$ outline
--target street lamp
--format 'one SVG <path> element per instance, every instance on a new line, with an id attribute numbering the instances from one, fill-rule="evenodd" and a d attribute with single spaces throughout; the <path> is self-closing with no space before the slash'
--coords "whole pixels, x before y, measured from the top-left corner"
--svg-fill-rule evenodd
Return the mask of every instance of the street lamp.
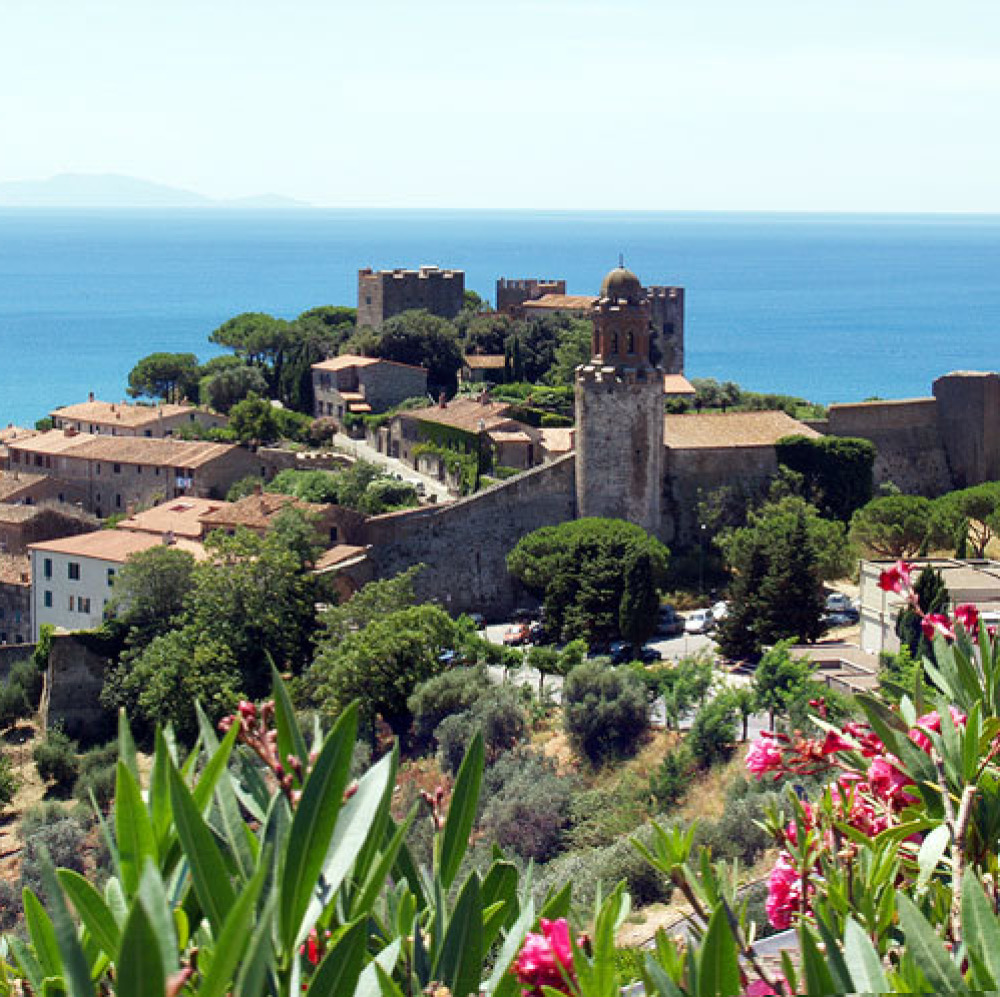
<path id="1" fill-rule="evenodd" d="M 704 595 L 704 564 L 705 548 L 706 524 L 702 523 L 699 527 L 699 593 Z"/>

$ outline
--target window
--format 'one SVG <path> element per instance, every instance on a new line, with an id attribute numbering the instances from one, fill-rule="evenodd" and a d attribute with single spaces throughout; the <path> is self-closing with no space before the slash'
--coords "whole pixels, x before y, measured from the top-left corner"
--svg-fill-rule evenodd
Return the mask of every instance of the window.
<path id="1" fill-rule="evenodd" d="M 71 612 L 75 610 L 76 601 L 75 596 L 71 595 L 68 598 L 68 608 Z"/>
<path id="2" fill-rule="evenodd" d="M 43 576 L 47 579 L 51 579 L 53 574 L 53 563 L 51 558 L 45 558 L 43 562 Z"/>
<path id="3" fill-rule="evenodd" d="M 142 466 L 140 465 L 136 465 L 136 474 L 141 475 L 142 471 Z"/>
<path id="4" fill-rule="evenodd" d="M 90 597 L 81 597 L 78 600 L 78 612 L 83 613 L 90 613 L 91 600 Z"/>
<path id="5" fill-rule="evenodd" d="M 98 462 L 95 466 L 95 473 L 100 476 L 101 470 L 101 466 Z"/>
<path id="6" fill-rule="evenodd" d="M 110 588 L 113 584 L 116 571 L 114 568 L 107 568 L 107 583 Z"/>
<path id="7" fill-rule="evenodd" d="M 77 562 L 68 562 L 68 576 L 69 580 L 80 581 L 80 564 Z"/>
<path id="8" fill-rule="evenodd" d="M 329 539 L 331 544 L 337 543 L 338 539 L 338 528 L 335 526 L 330 528 L 329 533 Z"/>
<path id="9" fill-rule="evenodd" d="M 154 474 L 157 476 L 161 475 L 160 474 L 160 466 L 159 468 L 158 466 L 154 468 Z"/>
<path id="10" fill-rule="evenodd" d="M 20 610 L 15 610 L 14 615 L 14 624 L 21 624 L 21 614 Z"/>
<path id="11" fill-rule="evenodd" d="M 116 508 L 122 508 L 122 497 L 120 493 L 116 493 L 115 498 L 115 502 Z"/>
<path id="12" fill-rule="evenodd" d="M 118 474 L 122 473 L 121 472 L 121 466 L 118 462 L 113 465 L 113 473 Z"/>
<path id="13" fill-rule="evenodd" d="M 7 644 L 7 632 L 0 632 L 0 644 Z"/>
<path id="14" fill-rule="evenodd" d="M 17 644 L 21 644 L 23 643 L 23 639 L 21 634 L 16 634 L 15 637 L 15 643 Z"/>
<path id="15" fill-rule="evenodd" d="M 46 608 L 52 608 L 53 604 L 53 594 L 51 590 L 45 590 L 43 594 L 43 603 Z"/>

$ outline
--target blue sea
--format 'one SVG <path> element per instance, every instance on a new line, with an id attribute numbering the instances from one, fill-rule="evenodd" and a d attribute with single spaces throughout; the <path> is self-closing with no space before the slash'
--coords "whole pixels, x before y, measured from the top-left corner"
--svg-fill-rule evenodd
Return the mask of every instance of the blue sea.
<path id="1" fill-rule="evenodd" d="M 192 351 L 205 360 L 215 352 L 206 338 L 224 320 L 242 311 L 263 311 L 287 318 L 321 304 L 356 304 L 356 269 L 435 264 L 465 269 L 468 286 L 492 301 L 496 277 L 565 277 L 569 293 L 595 293 L 603 276 L 620 254 L 645 283 L 682 285 L 687 289 L 686 374 L 736 381 L 747 388 L 800 395 L 822 403 L 926 395 L 934 377 L 951 370 L 1000 368 L 1000 216 L 799 215 L 789 214 L 312 211 L 246 214 L 217 211 L 79 212 L 0 209 L 0 423 L 30 424 L 54 407 L 83 399 L 89 390 L 108 400 L 123 399 L 128 371 L 141 356 L 154 351 Z"/>

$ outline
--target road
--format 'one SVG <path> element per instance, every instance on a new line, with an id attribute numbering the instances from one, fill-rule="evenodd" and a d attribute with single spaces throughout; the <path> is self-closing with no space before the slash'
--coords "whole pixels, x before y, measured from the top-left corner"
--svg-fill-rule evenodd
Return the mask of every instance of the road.
<path id="1" fill-rule="evenodd" d="M 665 661 L 675 661 L 702 652 L 712 655 L 716 652 L 716 644 L 710 636 L 697 634 L 650 641 L 649 644 L 658 650 Z M 496 667 L 490 669 L 491 677 L 497 682 L 509 681 L 518 686 L 529 685 L 537 694 L 540 678 L 538 671 L 525 665 L 519 669 L 505 674 L 502 668 Z M 559 676 L 549 676 L 544 679 L 544 691 L 556 704 L 561 701 L 563 678 Z M 771 729 L 766 713 L 750 717 L 747 736 L 752 739 L 762 731 Z M 748 675 L 717 671 L 723 686 L 739 687 L 749 684 L 750 679 Z M 655 727 L 666 727 L 666 719 L 663 700 L 657 700 L 651 705 L 650 722 Z M 504 633 L 511 623 L 487 625 L 484 634 L 491 643 L 502 644 Z M 681 729 L 689 729 L 694 717 L 693 713 L 680 720 Z M 520 648 L 526 653 L 531 646 Z"/>
<path id="2" fill-rule="evenodd" d="M 422 474 L 401 460 L 381 453 L 363 440 L 357 440 L 339 432 L 333 436 L 333 445 L 338 451 L 378 465 L 414 485 L 423 484 L 427 496 L 435 496 L 438 502 L 449 501 L 453 499 L 445 484 L 432 477 Z"/>

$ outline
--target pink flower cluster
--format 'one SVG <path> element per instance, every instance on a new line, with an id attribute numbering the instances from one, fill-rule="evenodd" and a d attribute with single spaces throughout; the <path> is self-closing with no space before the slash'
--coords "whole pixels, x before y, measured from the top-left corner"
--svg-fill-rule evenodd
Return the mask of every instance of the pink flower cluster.
<path id="1" fill-rule="evenodd" d="M 954 619 L 943 613 L 924 613 L 919 604 L 918 598 L 913 587 L 913 566 L 903 561 L 898 561 L 894 566 L 881 572 L 878 585 L 882 590 L 906 596 L 908 602 L 921 619 L 921 629 L 924 637 L 931 642 L 939 634 L 947 640 L 955 640 L 955 624 L 960 622 L 965 632 L 974 639 L 978 639 L 979 612 L 974 604 L 961 604 L 955 608 Z M 990 637 L 994 635 L 995 628 L 989 628 Z"/>
<path id="2" fill-rule="evenodd" d="M 569 993 L 567 978 L 574 981 L 572 945 L 570 939 L 568 922 L 563 918 L 552 921 L 542 917 L 540 921 L 541 933 L 529 932 L 513 965 L 514 972 L 523 987 L 522 994 L 526 997 L 543 997 L 543 987 L 550 987 L 562 993 Z"/>
<path id="3" fill-rule="evenodd" d="M 822 739 L 764 731 L 751 746 L 745 759 L 748 768 L 759 780 L 768 774 L 791 775 L 815 774 L 825 769 L 837 775 L 830 789 L 834 820 L 845 822 L 870 838 L 890 827 L 905 807 L 917 801 L 913 781 L 902 768 L 900 762 L 866 725 L 851 721 L 844 724 L 839 732 L 830 732 Z M 782 850 L 769 878 L 766 910 L 773 927 L 783 929 L 790 926 L 796 913 L 804 908 L 803 884 L 810 881 L 794 865 L 790 853 Z M 920 717 L 909 733 L 910 740 L 928 754 L 932 748 L 931 734 L 941 733 L 941 717 L 936 710 Z M 784 830 L 786 841 L 793 846 L 799 843 L 800 828 L 794 820 Z M 816 828 L 816 816 L 812 807 L 806 802 L 802 808 L 806 831 Z M 957 726 L 964 726 L 967 716 L 955 707 L 948 707 L 952 721 Z M 822 842 L 828 849 L 833 847 L 833 836 L 827 831 Z M 867 765 L 859 768 L 857 764 L 858 755 L 867 760 Z"/>

